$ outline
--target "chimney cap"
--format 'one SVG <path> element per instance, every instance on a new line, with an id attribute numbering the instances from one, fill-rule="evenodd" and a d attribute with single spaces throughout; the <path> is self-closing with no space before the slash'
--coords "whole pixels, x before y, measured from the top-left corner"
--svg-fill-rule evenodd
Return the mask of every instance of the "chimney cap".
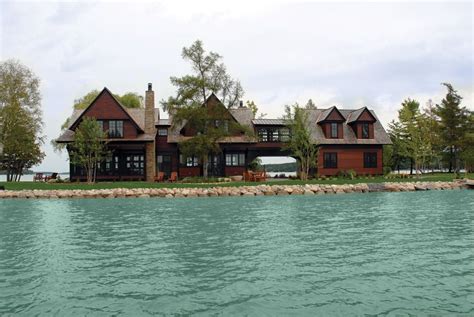
<path id="1" fill-rule="evenodd" d="M 148 90 L 151 91 L 152 89 L 152 83 L 148 83 Z"/>

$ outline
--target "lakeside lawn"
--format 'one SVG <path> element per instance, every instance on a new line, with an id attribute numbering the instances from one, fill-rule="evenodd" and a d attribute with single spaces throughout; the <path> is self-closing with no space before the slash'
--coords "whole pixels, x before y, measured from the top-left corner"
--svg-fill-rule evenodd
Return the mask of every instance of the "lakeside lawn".
<path id="1" fill-rule="evenodd" d="M 232 186 L 254 186 L 263 184 L 274 185 L 292 185 L 315 184 L 337 185 L 344 184 L 369 183 L 394 182 L 438 181 L 451 181 L 455 178 L 453 173 L 436 173 L 432 174 L 425 174 L 419 177 L 407 178 L 386 178 L 382 176 L 370 177 L 362 177 L 353 179 L 341 178 L 336 178 L 321 180 L 316 179 L 307 181 L 283 179 L 270 179 L 265 182 L 242 182 L 220 183 L 165 183 L 130 182 L 101 182 L 90 185 L 83 183 L 76 182 L 70 183 L 54 183 L 32 182 L 18 182 L 14 183 L 0 182 L 0 186 L 4 186 L 8 190 L 27 190 L 40 189 L 45 190 L 62 189 L 100 189 L 123 188 L 186 188 L 201 187 Z M 462 173 L 462 177 L 474 179 L 474 173 L 470 173 L 466 175 Z"/>

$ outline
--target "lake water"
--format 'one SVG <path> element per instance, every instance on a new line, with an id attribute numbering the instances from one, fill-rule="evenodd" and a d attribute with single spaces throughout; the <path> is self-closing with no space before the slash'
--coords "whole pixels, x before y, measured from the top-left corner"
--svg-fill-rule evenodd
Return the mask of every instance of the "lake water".
<path id="1" fill-rule="evenodd" d="M 369 314 L 396 315 L 474 316 L 474 190 L 397 193 L 347 194 L 343 195 L 230 198 L 160 199 L 0 200 L 0 315 L 126 315 L 135 316 L 161 314 L 284 316 L 340 316 Z"/>

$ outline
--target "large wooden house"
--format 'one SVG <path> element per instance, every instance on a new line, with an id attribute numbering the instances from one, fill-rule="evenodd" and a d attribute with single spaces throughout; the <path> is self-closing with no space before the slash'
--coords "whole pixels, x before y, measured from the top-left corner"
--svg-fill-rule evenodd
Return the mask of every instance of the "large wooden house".
<path id="1" fill-rule="evenodd" d="M 202 167 L 197 157 L 185 157 L 180 154 L 179 143 L 184 140 L 193 136 L 193 129 L 188 129 L 185 123 L 178 125 L 173 123 L 172 113 L 169 119 L 161 119 L 159 109 L 155 107 L 153 86 L 149 84 L 145 96 L 145 108 L 135 109 L 126 109 L 106 87 L 85 110 L 75 110 L 69 121 L 69 127 L 56 141 L 60 143 L 71 143 L 74 139 L 74 132 L 84 117 L 94 117 L 108 133 L 108 145 L 111 154 L 100 166 L 97 172 L 97 180 L 142 180 L 153 181 L 158 171 L 162 171 L 167 176 L 176 171 L 179 177 L 197 176 L 202 175 Z M 365 107 L 354 110 L 332 107 L 328 109 L 314 109 L 308 110 L 310 136 L 319 147 L 318 165 L 316 171 L 320 175 L 335 175 L 342 171 L 353 170 L 359 174 L 382 174 L 382 146 L 390 143 L 390 139 L 374 112 Z M 208 170 L 210 176 L 223 176 L 242 175 L 247 168 L 248 164 L 258 157 L 275 156 L 291 156 L 291 154 L 282 150 L 285 141 L 290 138 L 291 132 L 282 119 L 254 119 L 252 112 L 249 108 L 242 106 L 232 109 L 227 109 L 226 120 L 231 120 L 254 131 L 253 137 L 240 133 L 227 137 L 220 142 L 221 152 L 209 157 Z M 84 180 L 85 176 L 81 168 L 70 164 L 70 180 Z M 213 93 L 207 100 L 204 106 L 224 106 Z"/>

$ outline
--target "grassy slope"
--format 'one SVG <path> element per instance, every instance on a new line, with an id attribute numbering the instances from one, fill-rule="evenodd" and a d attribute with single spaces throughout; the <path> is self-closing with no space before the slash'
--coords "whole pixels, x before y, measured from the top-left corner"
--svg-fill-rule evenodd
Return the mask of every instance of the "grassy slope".
<path id="1" fill-rule="evenodd" d="M 52 184 L 36 182 L 24 182 L 12 183 L 0 182 L 0 185 L 5 186 L 5 189 L 12 190 L 37 189 L 43 189 L 47 190 L 56 189 L 97 189 L 120 188 L 164 188 L 195 187 L 233 186 L 254 185 L 266 184 L 275 185 L 299 185 L 308 183 L 311 184 L 344 184 L 367 183 L 394 182 L 434 181 L 450 181 L 454 179 L 454 174 L 442 173 L 424 175 L 418 178 L 404 179 L 386 179 L 380 176 L 368 179 L 364 178 L 356 179 L 352 180 L 348 179 L 314 180 L 305 182 L 297 180 L 273 180 L 259 183 L 251 182 L 239 182 L 212 184 L 164 183 L 129 182 L 103 182 L 90 185 L 82 183 L 64 183 Z M 469 178 L 474 178 L 474 173 L 466 175 Z"/>

